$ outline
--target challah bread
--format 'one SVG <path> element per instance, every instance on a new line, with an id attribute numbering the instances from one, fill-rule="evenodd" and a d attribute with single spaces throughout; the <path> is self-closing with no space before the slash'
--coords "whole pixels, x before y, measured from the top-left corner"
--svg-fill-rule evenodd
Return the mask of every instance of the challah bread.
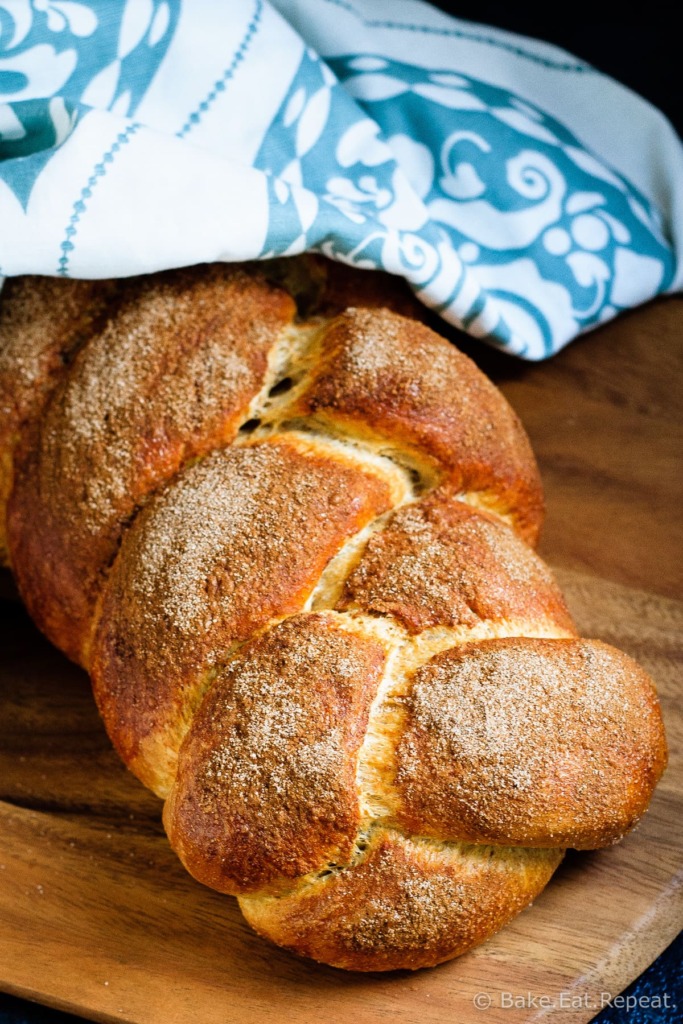
<path id="1" fill-rule="evenodd" d="M 642 815 L 667 759 L 664 733 L 653 683 L 627 656 L 597 641 L 580 640 L 552 575 L 533 550 L 542 518 L 542 490 L 527 438 L 504 398 L 468 359 L 424 325 L 380 304 L 411 312 L 411 302 L 381 279 L 312 260 L 293 260 L 262 271 L 218 265 L 155 275 L 128 282 L 10 281 L 0 309 L 0 458 L 9 560 L 31 615 L 54 643 L 89 670 L 106 728 L 123 759 L 141 780 L 166 800 L 163 819 L 172 845 L 195 878 L 237 897 L 255 930 L 294 951 L 346 969 L 377 970 L 431 965 L 455 956 L 493 933 L 541 892 L 568 847 L 595 848 L 617 841 Z"/>

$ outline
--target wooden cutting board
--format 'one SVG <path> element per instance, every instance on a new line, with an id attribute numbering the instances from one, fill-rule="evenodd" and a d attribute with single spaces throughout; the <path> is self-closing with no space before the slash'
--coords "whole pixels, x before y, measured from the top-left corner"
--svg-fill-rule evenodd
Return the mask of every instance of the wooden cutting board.
<path id="1" fill-rule="evenodd" d="M 683 604 L 680 598 L 681 543 L 680 390 L 683 355 L 683 301 L 669 299 L 632 314 L 573 345 L 549 364 L 530 366 L 470 348 L 517 408 L 531 435 L 546 483 L 548 518 L 542 550 L 557 572 L 582 632 L 612 642 L 634 656 L 652 673 L 660 689 L 671 750 L 670 766 L 640 827 L 619 846 L 595 853 L 569 855 L 542 896 L 501 933 L 470 954 L 432 971 L 356 976 L 295 959 L 257 938 L 243 922 L 235 902 L 198 885 L 181 868 L 162 835 L 159 804 L 117 761 L 97 717 L 86 677 L 41 639 L 14 598 L 8 575 L 0 582 L 0 989 L 98 1020 L 190 1024 L 288 1022 L 450 1022 L 587 1021 L 600 1009 L 605 993 L 616 995 L 668 944 L 682 924 L 683 729 L 675 706 L 680 668 Z"/>

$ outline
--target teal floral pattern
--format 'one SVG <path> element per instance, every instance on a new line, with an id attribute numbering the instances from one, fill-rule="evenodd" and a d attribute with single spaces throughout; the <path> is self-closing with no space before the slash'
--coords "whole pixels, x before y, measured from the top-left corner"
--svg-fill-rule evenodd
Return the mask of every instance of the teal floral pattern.
<path id="1" fill-rule="evenodd" d="M 670 211 L 664 211 L 545 106 L 542 90 L 532 100 L 495 73 L 436 59 L 424 64 L 429 39 L 447 38 L 502 54 L 518 83 L 527 73 L 565 75 L 568 82 L 592 77 L 599 98 L 601 77 L 571 55 L 549 54 L 539 45 L 431 14 L 418 4 L 403 5 L 365 0 L 235 0 L 225 6 L 202 0 L 0 0 L 0 213 L 6 226 L 0 256 L 5 271 L 89 275 L 133 273 L 202 260 L 266 258 L 314 250 L 358 267 L 404 275 L 422 300 L 451 322 L 519 356 L 542 359 L 580 333 L 675 285 L 677 270 Z M 335 17 L 357 20 L 358 46 L 341 48 L 335 35 Z M 328 31 L 326 60 L 293 29 L 310 24 L 312 32 Z M 410 38 L 420 60 L 408 60 L 395 37 Z"/>
<path id="2" fill-rule="evenodd" d="M 0 157 L 3 177 L 25 207 L 36 180 L 53 153 L 73 130 L 83 112 L 93 107 L 110 110 L 125 116 L 133 113 L 162 61 L 178 20 L 179 0 L 132 0 L 122 3 L 100 0 L 16 0 L 0 5 L 0 103 L 6 103 L 0 122 Z"/>
<path id="3" fill-rule="evenodd" d="M 630 306 L 634 278 L 650 295 L 669 287 L 674 269 L 673 254 L 656 210 L 633 186 L 586 151 L 561 123 L 512 93 L 467 76 L 446 71 L 429 71 L 367 53 L 322 63 L 309 53 L 304 59 L 256 160 L 272 177 L 273 220 L 264 255 L 274 255 L 279 245 L 292 252 L 314 249 L 358 266 L 379 267 L 407 276 L 427 301 L 441 312 L 457 307 L 455 322 L 467 329 L 478 320 L 486 336 L 526 356 L 530 334 L 536 350 L 550 355 L 567 330 L 577 334 Z M 334 228 L 343 217 L 344 231 Z"/>

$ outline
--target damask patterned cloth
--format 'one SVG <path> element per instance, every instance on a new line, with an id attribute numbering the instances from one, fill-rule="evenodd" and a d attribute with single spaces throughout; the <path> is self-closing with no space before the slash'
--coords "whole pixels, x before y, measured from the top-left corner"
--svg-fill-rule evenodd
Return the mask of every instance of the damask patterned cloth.
<path id="1" fill-rule="evenodd" d="M 538 360 L 556 351 L 574 336 L 657 294 L 680 289 L 683 278 L 683 148 L 668 121 L 645 101 L 571 55 L 542 43 L 450 17 L 416 0 L 54 0 L 0 0 L 0 275 L 31 273 L 80 277 L 126 276 L 205 261 L 263 259 L 313 250 L 366 269 L 381 268 L 406 278 L 421 299 L 450 322 L 519 356 Z"/>

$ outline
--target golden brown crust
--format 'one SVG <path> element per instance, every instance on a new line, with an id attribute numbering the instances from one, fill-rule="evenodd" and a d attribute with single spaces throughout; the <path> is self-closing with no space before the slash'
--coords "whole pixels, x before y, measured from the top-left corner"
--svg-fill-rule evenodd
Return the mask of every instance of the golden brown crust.
<path id="1" fill-rule="evenodd" d="M 596 640 L 515 638 L 483 641 L 454 648 L 434 657 L 416 673 L 412 690 L 406 700 L 406 723 L 397 749 L 395 785 L 403 804 L 396 815 L 405 828 L 446 838 L 527 846 L 567 846 L 591 850 L 617 841 L 640 819 L 666 763 L 666 745 L 657 698 L 649 677 L 628 656 Z"/>
<path id="2" fill-rule="evenodd" d="M 293 316 L 294 306 L 288 295 L 227 266 L 164 274 L 141 289 L 139 285 L 104 331 L 79 352 L 66 379 L 53 396 L 30 454 L 17 468 L 8 524 L 14 567 L 21 592 L 38 626 L 68 655 L 81 663 L 97 594 L 126 522 L 143 499 L 189 458 L 231 441 L 264 379 L 268 353 Z"/>
<path id="3" fill-rule="evenodd" d="M 354 865 L 302 885 L 289 896 L 240 896 L 239 903 L 247 921 L 259 932 L 295 952 L 338 967 L 359 971 L 415 969 L 443 962 L 484 941 L 533 900 L 548 881 L 563 857 L 563 850 L 532 850 L 439 843 L 407 837 L 378 827 L 371 836 L 367 850 Z"/>
<path id="4" fill-rule="evenodd" d="M 425 326 L 385 310 L 349 309 L 332 323 L 324 337 L 322 358 L 312 375 L 311 382 L 292 411 L 292 415 L 315 416 L 318 421 L 384 441 L 440 468 L 455 489 L 489 494 L 498 511 L 509 513 L 524 538 L 532 544 L 537 539 L 543 512 L 542 492 L 535 461 L 522 426 L 502 395 L 465 356 Z"/>
<path id="5" fill-rule="evenodd" d="M 342 618 L 328 613 L 294 616 L 277 625 L 241 650 L 216 680 L 197 713 L 181 750 L 177 777 L 165 809 L 165 822 L 170 841 L 190 872 L 201 881 L 221 891 L 235 893 L 281 889 L 302 874 L 323 869 L 328 861 L 348 861 L 361 822 L 356 777 L 358 751 L 364 737 L 370 704 L 378 688 L 386 658 L 385 648 L 374 639 L 364 637 Z"/>
<path id="6" fill-rule="evenodd" d="M 573 633 L 573 623 L 560 592 L 547 566 L 505 523 L 456 499 L 444 487 L 417 502 L 398 509 L 390 518 L 382 531 L 372 536 L 356 568 L 346 581 L 338 609 L 353 609 L 394 616 L 413 634 L 433 626 L 475 626 L 478 622 L 515 619 L 542 622 Z"/>
<path id="7" fill-rule="evenodd" d="M 121 289 L 120 283 L 113 281 L 76 281 L 43 277 L 28 276 L 8 279 L 3 287 L 0 305 L 0 561 L 7 561 L 5 531 L 6 505 L 12 486 L 12 465 L 14 450 L 21 432 L 37 421 L 52 390 L 66 373 L 68 365 L 78 348 L 103 326 L 107 314 L 113 307 Z"/>
<path id="8" fill-rule="evenodd" d="M 384 279 L 308 258 L 295 263 L 243 269 L 220 266 L 159 274 L 120 284 L 28 283 L 9 287 L 0 364 L 0 498 L 11 489 L 7 535 L 19 583 L 35 619 L 63 649 L 89 666 L 105 725 L 124 760 L 147 785 L 169 798 L 164 817 L 172 842 L 194 875 L 222 890 L 239 893 L 246 916 L 260 932 L 300 953 L 360 971 L 425 966 L 454 956 L 490 935 L 540 891 L 562 856 L 562 845 L 599 846 L 622 835 L 643 811 L 667 757 L 658 706 L 648 678 L 626 658 L 598 643 L 574 640 L 571 619 L 549 572 L 523 541 L 535 542 L 542 513 L 541 487 L 528 440 L 503 398 L 467 359 L 422 325 L 379 306 L 411 311 L 413 300 Z"/>
<path id="9" fill-rule="evenodd" d="M 148 504 L 128 532 L 105 588 L 91 668 L 96 698 L 110 735 L 127 764 L 155 791 L 167 792 L 177 748 L 195 708 L 208 673 L 225 660 L 236 642 L 245 640 L 272 619 L 300 611 L 327 563 L 348 537 L 392 504 L 391 482 L 335 449 L 285 436 L 246 446 L 219 451 L 186 470 Z"/>

